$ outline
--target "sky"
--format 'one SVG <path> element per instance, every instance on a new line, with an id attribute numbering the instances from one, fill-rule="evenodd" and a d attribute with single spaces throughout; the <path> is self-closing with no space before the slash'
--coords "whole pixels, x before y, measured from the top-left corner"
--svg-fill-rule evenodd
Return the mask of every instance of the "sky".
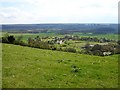
<path id="1" fill-rule="evenodd" d="M 31 24 L 50 23 L 117 23 L 118 21 L 118 4 L 119 0 L 0 0 L 0 24 Z"/>

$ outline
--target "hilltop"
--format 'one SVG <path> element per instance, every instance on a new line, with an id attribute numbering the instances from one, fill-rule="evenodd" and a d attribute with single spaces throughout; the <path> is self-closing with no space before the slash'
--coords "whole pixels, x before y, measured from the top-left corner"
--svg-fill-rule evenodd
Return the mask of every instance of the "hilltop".
<path id="1" fill-rule="evenodd" d="M 42 32 L 46 33 L 51 32 L 63 34 L 68 34 L 76 32 L 85 33 L 90 33 L 92 32 L 94 34 L 111 34 L 118 33 L 118 24 L 91 24 L 93 23 L 89 24 L 80 24 L 74 23 L 68 24 L 70 23 L 66 24 L 64 23 L 62 24 L 10 24 L 10 25 L 8 24 L 2 25 L 2 29 L 3 33 L 4 31 L 17 33 L 15 32 L 20 33 L 38 33 Z"/>

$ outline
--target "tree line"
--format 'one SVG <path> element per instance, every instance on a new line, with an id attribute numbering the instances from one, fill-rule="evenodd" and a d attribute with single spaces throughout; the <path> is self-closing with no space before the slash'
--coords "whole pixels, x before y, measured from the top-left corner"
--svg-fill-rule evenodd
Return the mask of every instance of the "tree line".
<path id="1" fill-rule="evenodd" d="M 103 56 L 107 56 L 115 54 L 120 54 L 120 42 L 119 44 L 120 41 L 118 41 L 117 44 L 113 44 L 101 45 L 97 44 L 93 46 L 90 46 L 90 44 L 86 44 L 84 48 L 84 52 L 83 50 L 82 53 L 92 55 Z"/>
<path id="2" fill-rule="evenodd" d="M 26 46 L 30 47 L 43 49 L 54 50 L 60 51 L 69 52 L 77 53 L 76 49 L 71 47 L 67 48 L 69 47 L 65 47 L 64 49 L 60 47 L 56 47 L 55 44 L 56 43 L 51 43 L 50 41 L 46 41 L 44 40 L 43 42 L 42 38 L 41 38 L 38 36 L 37 36 L 34 38 L 29 37 L 26 44 L 24 41 L 23 43 L 22 38 L 23 38 L 22 36 L 16 37 L 12 35 L 6 34 L 5 34 L 4 38 L 3 36 L 1 42 L 4 43 L 14 44 L 17 45 Z M 109 55 L 116 54 L 120 54 L 120 40 L 119 40 L 115 43 L 117 44 L 113 44 L 101 45 L 97 44 L 93 46 L 89 45 L 91 44 L 86 44 L 84 47 L 84 48 L 80 53 L 92 55 L 104 56 Z M 64 39 L 71 39 L 75 40 L 80 38 L 79 37 L 75 36 L 76 37 L 72 36 L 72 37 L 65 36 Z M 97 40 L 95 41 L 99 40 L 96 38 L 92 38 L 92 39 L 88 37 L 84 37 L 86 38 L 81 38 L 83 40 Z"/>
<path id="3" fill-rule="evenodd" d="M 23 42 L 22 39 L 24 37 L 20 36 L 16 38 L 12 35 L 7 34 L 6 33 L 4 37 L 2 37 L 2 41 L 1 39 L 2 43 L 16 44 L 15 45 L 27 46 L 30 47 L 43 49 L 54 50 L 67 52 L 71 52 L 76 53 L 76 49 L 72 48 L 66 48 L 64 49 L 55 47 L 55 45 L 49 41 L 45 41 L 41 40 L 44 38 L 39 38 L 41 37 L 37 36 L 34 38 L 29 37 L 27 43 Z"/>
<path id="4" fill-rule="evenodd" d="M 116 42 L 116 40 L 106 39 L 108 38 L 103 38 L 91 37 L 80 37 L 76 35 L 74 36 L 66 36 L 62 39 L 67 39 L 68 40 L 72 39 L 73 40 L 78 40 L 79 42 L 79 40 L 83 41 L 96 42 L 104 43 L 105 42 Z"/>

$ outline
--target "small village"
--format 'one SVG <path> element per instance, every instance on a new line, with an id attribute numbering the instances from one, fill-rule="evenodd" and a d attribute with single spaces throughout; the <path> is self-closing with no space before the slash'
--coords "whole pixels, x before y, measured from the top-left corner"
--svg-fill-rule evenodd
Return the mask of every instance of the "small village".
<path id="1" fill-rule="evenodd" d="M 95 37 L 80 37 L 76 35 L 77 36 L 69 35 L 65 35 L 62 37 L 49 37 L 51 36 L 41 37 L 37 36 L 34 38 L 29 37 L 27 41 L 28 43 L 23 42 L 21 38 L 22 37 L 18 37 L 18 39 L 17 39 L 13 36 L 4 37 L 2 38 L 2 42 L 7 43 L 11 43 L 24 46 L 35 47 L 33 48 L 47 49 L 60 51 L 69 52 L 84 54 L 92 55 L 103 56 L 107 56 L 115 54 L 119 54 L 120 52 L 120 46 L 119 41 L 107 39 L 105 38 L 99 38 L 99 39 Z M 10 41 L 5 39 L 9 39 L 14 41 L 7 42 Z"/>

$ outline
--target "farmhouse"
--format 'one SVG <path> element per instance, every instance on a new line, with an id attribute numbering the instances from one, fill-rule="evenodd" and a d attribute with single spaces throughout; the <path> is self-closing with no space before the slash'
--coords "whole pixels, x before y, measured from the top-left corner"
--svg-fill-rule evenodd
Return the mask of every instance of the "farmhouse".
<path id="1" fill-rule="evenodd" d="M 57 40 L 56 43 L 59 44 L 63 44 L 64 40 Z"/>
<path id="2" fill-rule="evenodd" d="M 89 45 L 85 46 L 87 45 L 80 47 L 84 49 L 89 47 L 90 48 L 94 47 L 94 45 L 90 44 L 92 45 Z"/>
<path id="3" fill-rule="evenodd" d="M 103 52 L 103 55 L 106 56 L 113 54 L 110 52 Z"/>
<path id="4" fill-rule="evenodd" d="M 90 45 L 88 46 L 93 47 L 95 45 Z"/>

